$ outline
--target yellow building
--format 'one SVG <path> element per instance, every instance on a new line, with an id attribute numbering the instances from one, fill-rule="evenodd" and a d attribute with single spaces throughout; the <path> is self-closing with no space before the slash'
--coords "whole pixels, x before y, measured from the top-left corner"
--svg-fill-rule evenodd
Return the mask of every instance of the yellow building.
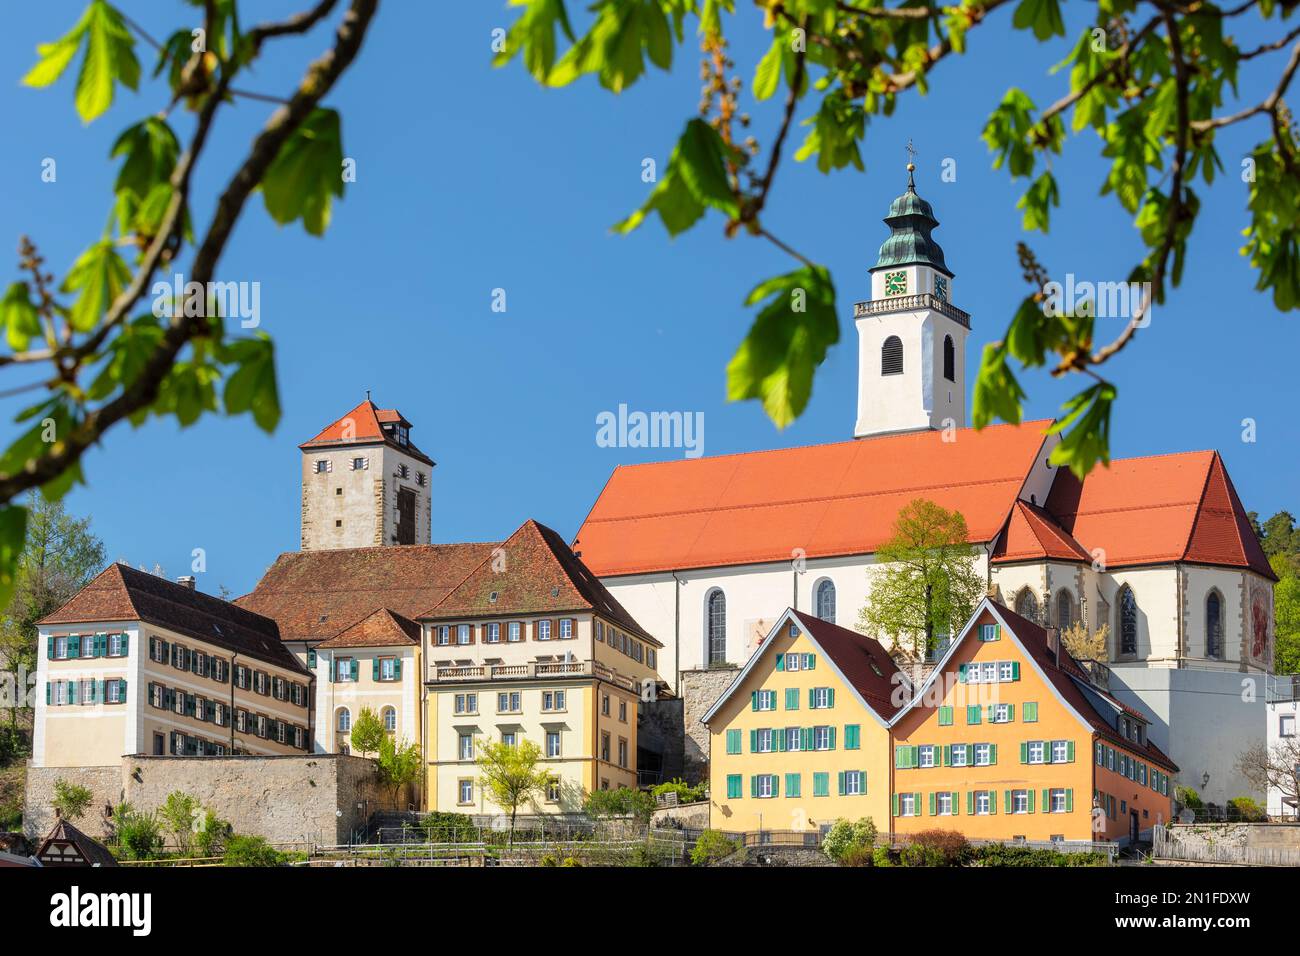
<path id="1" fill-rule="evenodd" d="M 1108 671 L 1094 665 L 1087 671 L 1062 646 L 1058 636 L 986 598 L 908 705 L 893 720 L 893 831 L 901 834 L 936 828 L 960 830 L 967 838 L 1127 842 L 1148 836 L 1152 825 L 1170 820 L 1173 764 L 1147 737 L 1147 719 L 1111 696 L 1105 686 Z"/>
<path id="2" fill-rule="evenodd" d="M 475 759 L 480 741 L 536 742 L 555 781 L 531 813 L 576 812 L 589 791 L 637 785 L 637 725 L 639 701 L 658 697 L 662 683 L 657 671 L 660 642 L 643 630 L 609 594 L 555 532 L 530 519 L 496 549 L 427 614 L 422 616 L 427 706 L 425 749 L 428 767 L 427 802 L 430 810 L 482 813 L 499 813 L 482 791 Z"/>
<path id="3" fill-rule="evenodd" d="M 729 832 L 825 829 L 838 818 L 871 818 L 885 831 L 890 809 L 890 719 L 906 699 L 907 683 L 885 650 L 874 640 L 801 612 L 787 609 L 703 720 L 710 733 L 711 827 Z"/>
<path id="4" fill-rule="evenodd" d="M 310 751 L 312 736 L 310 706 L 312 678 L 283 646 L 274 621 L 193 589 L 192 578 L 181 584 L 116 563 L 101 573 L 60 609 L 38 622 L 39 649 L 32 763 L 36 767 L 110 766 L 129 754 L 221 755 L 226 754 L 278 755 Z"/>

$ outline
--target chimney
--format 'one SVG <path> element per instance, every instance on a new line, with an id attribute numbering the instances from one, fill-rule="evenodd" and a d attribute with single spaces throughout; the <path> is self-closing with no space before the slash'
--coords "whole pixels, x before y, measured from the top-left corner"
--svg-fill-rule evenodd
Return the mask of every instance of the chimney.
<path id="1" fill-rule="evenodd" d="M 1061 661 L 1061 633 L 1059 627 L 1045 627 L 1047 649 L 1055 665 L 1059 668 Z"/>
<path id="2" fill-rule="evenodd" d="M 194 576 L 190 575 L 177 577 L 177 583 L 191 590 L 196 590 L 196 580 Z"/>

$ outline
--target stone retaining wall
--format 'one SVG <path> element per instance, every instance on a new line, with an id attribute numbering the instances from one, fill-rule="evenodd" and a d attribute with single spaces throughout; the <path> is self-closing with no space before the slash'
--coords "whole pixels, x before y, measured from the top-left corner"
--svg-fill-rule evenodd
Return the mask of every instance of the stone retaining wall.
<path id="1" fill-rule="evenodd" d="M 709 731 L 700 721 L 738 674 L 739 668 L 729 667 L 712 669 L 681 671 L 680 686 L 683 703 L 683 718 L 685 737 L 685 749 L 683 757 L 685 779 L 690 783 L 708 780 L 709 766 Z"/>

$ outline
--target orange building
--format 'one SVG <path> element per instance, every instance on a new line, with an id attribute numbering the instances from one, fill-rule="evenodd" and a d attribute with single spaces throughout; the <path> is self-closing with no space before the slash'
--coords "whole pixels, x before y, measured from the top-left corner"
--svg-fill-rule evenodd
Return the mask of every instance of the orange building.
<path id="1" fill-rule="evenodd" d="M 892 818 L 896 834 L 936 828 L 959 830 L 969 838 L 991 839 L 1138 840 L 1171 817 L 1171 777 L 1179 768 L 1147 738 L 1147 720 L 1106 691 L 1107 671 L 1094 665 L 1088 672 L 1060 644 L 1058 631 L 1048 631 L 986 598 L 909 704 L 893 721 Z"/>

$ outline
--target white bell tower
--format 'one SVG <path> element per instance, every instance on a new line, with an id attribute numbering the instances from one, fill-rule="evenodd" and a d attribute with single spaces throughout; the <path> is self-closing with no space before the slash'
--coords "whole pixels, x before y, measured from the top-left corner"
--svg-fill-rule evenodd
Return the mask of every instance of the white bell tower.
<path id="1" fill-rule="evenodd" d="M 871 299 L 855 304 L 854 316 L 859 338 L 859 385 L 855 437 L 861 438 L 909 431 L 966 426 L 965 348 L 970 329 L 970 315 L 952 305 L 954 276 L 945 263 L 943 251 L 930 234 L 938 225 L 930 204 L 917 195 L 913 178 L 914 164 L 909 162 L 907 191 L 894 200 L 884 221 L 892 232 L 880 248 L 878 260 L 871 270 Z"/>

